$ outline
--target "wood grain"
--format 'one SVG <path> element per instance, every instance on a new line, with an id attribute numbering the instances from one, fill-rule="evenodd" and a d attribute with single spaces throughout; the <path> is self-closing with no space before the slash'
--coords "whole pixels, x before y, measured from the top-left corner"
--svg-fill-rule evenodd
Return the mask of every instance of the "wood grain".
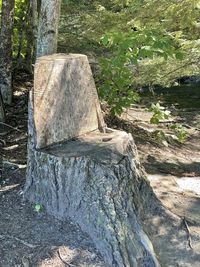
<path id="1" fill-rule="evenodd" d="M 33 95 L 34 107 L 34 117 L 36 132 L 36 144 L 37 148 L 45 147 L 50 145 L 68 140 L 103 127 L 104 123 L 96 90 L 91 70 L 86 55 L 72 54 L 67 55 L 63 54 L 53 54 L 55 55 L 40 57 L 37 61 L 35 67 L 35 74 Z"/>

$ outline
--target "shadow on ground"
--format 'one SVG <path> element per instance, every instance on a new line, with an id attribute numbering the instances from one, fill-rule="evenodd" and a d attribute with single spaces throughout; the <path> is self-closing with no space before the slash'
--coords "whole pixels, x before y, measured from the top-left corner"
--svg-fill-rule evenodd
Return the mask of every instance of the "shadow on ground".
<path id="1" fill-rule="evenodd" d="M 69 221 L 61 222 L 50 216 L 46 215 L 45 211 L 35 212 L 34 205 L 24 202 L 22 193 L 24 178 L 25 180 L 25 170 L 21 170 L 18 168 L 12 169 L 4 167 L 4 176 L 0 184 L 0 248 L 0 266 L 4 267 L 19 266 L 35 266 L 39 267 L 46 266 L 67 266 L 67 262 L 71 266 L 96 266 L 101 267 L 106 266 L 94 246 L 93 243 L 89 237 L 81 231 L 79 227 Z M 23 265 L 28 261 L 30 265 Z"/>

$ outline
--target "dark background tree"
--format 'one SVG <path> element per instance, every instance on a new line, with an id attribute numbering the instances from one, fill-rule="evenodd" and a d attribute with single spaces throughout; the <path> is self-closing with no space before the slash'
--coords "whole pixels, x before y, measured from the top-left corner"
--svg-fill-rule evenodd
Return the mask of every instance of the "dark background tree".
<path id="1" fill-rule="evenodd" d="M 2 3 L 1 21 L 0 38 L 0 87 L 3 99 L 5 103 L 11 104 L 12 100 L 12 43 L 13 25 L 14 11 L 14 7 L 15 1 L 13 0 L 3 0 Z"/>

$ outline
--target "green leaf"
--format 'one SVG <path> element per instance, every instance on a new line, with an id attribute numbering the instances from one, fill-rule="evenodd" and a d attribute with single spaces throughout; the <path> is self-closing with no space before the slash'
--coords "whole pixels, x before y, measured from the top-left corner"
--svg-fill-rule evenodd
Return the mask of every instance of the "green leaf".
<path id="1" fill-rule="evenodd" d="M 109 39 L 108 35 L 104 35 L 101 39 L 101 43 L 105 46 L 108 46 L 109 44 Z"/>
<path id="2" fill-rule="evenodd" d="M 175 56 L 177 60 L 183 60 L 184 58 L 184 53 L 179 51 L 177 52 L 176 52 Z"/>
<path id="3" fill-rule="evenodd" d="M 35 204 L 34 208 L 36 212 L 41 212 L 42 209 L 42 205 L 38 204 Z"/>
<path id="4" fill-rule="evenodd" d="M 150 119 L 150 123 L 153 124 L 159 124 L 159 119 L 155 116 L 154 116 Z"/>

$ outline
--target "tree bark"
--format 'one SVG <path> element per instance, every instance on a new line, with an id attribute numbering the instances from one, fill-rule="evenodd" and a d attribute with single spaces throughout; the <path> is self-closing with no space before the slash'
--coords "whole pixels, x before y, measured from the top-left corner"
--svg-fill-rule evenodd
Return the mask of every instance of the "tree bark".
<path id="1" fill-rule="evenodd" d="M 100 115 L 98 101 L 91 75 L 86 66 L 85 55 L 55 55 L 40 57 L 35 65 L 35 82 L 33 91 L 30 95 L 29 116 L 29 130 L 27 178 L 24 190 L 24 195 L 29 201 L 43 205 L 49 213 L 63 220 L 69 217 L 90 235 L 106 262 L 107 266 L 120 267 L 154 267 L 160 266 L 159 261 L 163 267 L 176 266 L 186 267 L 188 257 L 194 257 L 197 261 L 196 254 L 192 256 L 186 248 L 187 234 L 181 227 L 183 221 L 165 209 L 155 195 L 138 161 L 137 150 L 131 135 L 104 127 L 105 132 L 100 132 L 96 121 L 95 127 L 76 135 L 76 128 L 88 127 L 92 125 L 84 119 Z M 38 145 L 39 136 L 45 136 L 42 146 Z M 96 110 L 89 105 L 97 100 Z M 160 258 L 158 263 L 156 255 Z"/>
<path id="2" fill-rule="evenodd" d="M 1 90 L 0 93 L 0 122 L 5 122 L 5 114 L 4 105 L 1 93 Z"/>
<path id="3" fill-rule="evenodd" d="M 89 64 L 86 56 L 77 54 L 56 54 L 48 56 L 44 56 L 38 59 L 35 66 L 34 92 L 30 92 L 28 161 L 27 178 L 24 193 L 25 198 L 32 202 L 39 203 L 45 207 L 48 212 L 63 220 L 68 217 L 80 225 L 82 229 L 90 235 L 102 255 L 109 266 L 122 267 L 158 267 L 159 265 L 150 240 L 143 230 L 139 215 L 140 210 L 143 209 L 144 203 L 140 188 L 147 183 L 137 158 L 137 151 L 131 135 L 127 133 L 106 128 L 101 112 L 98 97 Z"/>
<path id="4" fill-rule="evenodd" d="M 60 14 L 61 0 L 42 0 L 41 3 L 40 13 L 39 18 L 38 33 L 37 44 L 37 57 L 39 57 L 45 55 L 49 55 L 57 52 L 57 44 L 58 26 Z"/>
<path id="5" fill-rule="evenodd" d="M 2 95 L 4 103 L 6 103 L 11 104 L 12 100 L 12 41 L 13 25 L 14 9 L 14 5 L 15 1 L 13 0 L 3 0 L 2 3 L 2 11 L 1 22 L 0 43 L 0 88 Z"/>
<path id="6" fill-rule="evenodd" d="M 32 72 L 33 68 L 32 69 L 32 64 L 34 64 L 36 59 L 37 42 L 38 22 L 38 7 L 37 0 L 29 0 L 28 7 L 28 13 L 29 17 L 27 17 L 27 21 L 26 34 L 27 43 L 26 50 L 26 64 L 28 68 L 29 71 Z"/>
<path id="7" fill-rule="evenodd" d="M 119 267 L 156 267 L 160 266 L 153 249 L 151 242 L 142 227 L 139 217 L 139 211 L 142 209 L 143 201 L 140 189 L 143 183 L 147 183 L 145 179 L 137 158 L 137 152 L 132 137 L 124 132 L 107 129 L 107 133 L 93 132 L 75 141 L 71 141 L 61 145 L 56 145 L 47 149 L 35 150 L 35 133 L 32 116 L 32 107 L 29 107 L 29 138 L 28 172 L 24 195 L 30 201 L 34 203 L 39 203 L 45 207 L 48 213 L 52 214 L 58 218 L 63 220 L 69 217 L 81 226 L 82 230 L 88 233 L 104 258 L 108 266 Z"/>
<path id="8" fill-rule="evenodd" d="M 32 25 L 33 43 L 33 48 L 32 59 L 32 63 L 35 63 L 36 58 L 37 46 L 38 27 L 38 23 L 39 13 L 38 9 L 39 4 L 37 0 L 31 0 L 31 13 L 32 21 L 31 25 Z"/>

